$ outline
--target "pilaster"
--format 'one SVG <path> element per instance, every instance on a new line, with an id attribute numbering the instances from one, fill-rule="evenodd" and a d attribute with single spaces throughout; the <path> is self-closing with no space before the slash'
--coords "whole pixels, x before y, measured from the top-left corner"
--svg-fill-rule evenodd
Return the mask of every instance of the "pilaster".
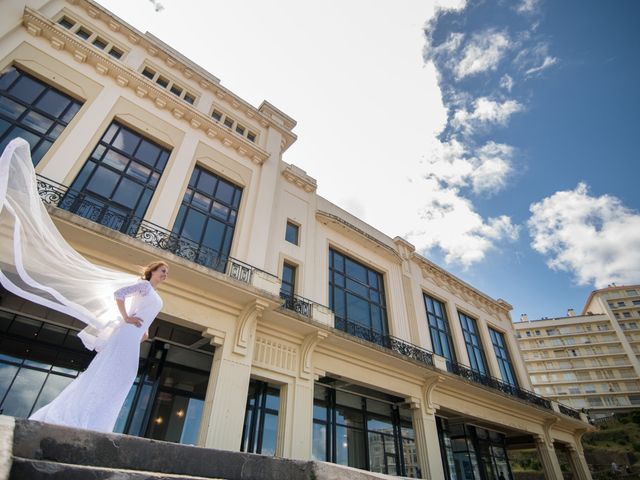
<path id="1" fill-rule="evenodd" d="M 560 465 L 552 442 L 545 438 L 545 435 L 537 435 L 535 438 L 536 446 L 540 461 L 541 462 L 546 480 L 562 480 L 563 477 Z"/>

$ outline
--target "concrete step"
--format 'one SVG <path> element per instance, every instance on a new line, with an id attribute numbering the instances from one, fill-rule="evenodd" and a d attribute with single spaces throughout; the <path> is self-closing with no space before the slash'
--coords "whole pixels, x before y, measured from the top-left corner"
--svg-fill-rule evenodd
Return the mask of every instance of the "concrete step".
<path id="1" fill-rule="evenodd" d="M 27 420 L 0 416 L 0 420 L 7 419 L 6 433 L 0 432 L 0 437 L 8 440 L 12 429 L 12 450 L 6 460 L 14 459 L 15 465 L 11 471 L 11 478 L 32 480 L 49 479 L 75 480 L 94 479 L 124 480 L 196 478 L 234 480 L 347 480 L 400 479 L 394 477 L 323 462 L 297 460 L 196 447 L 120 434 L 109 434 L 48 424 Z"/>
<path id="2" fill-rule="evenodd" d="M 14 457 L 9 480 L 213 480 L 210 478 L 173 474 L 169 474 L 90 466 L 75 465 L 38 460 Z M 212 479 L 216 480 L 226 480 L 224 479 Z"/>

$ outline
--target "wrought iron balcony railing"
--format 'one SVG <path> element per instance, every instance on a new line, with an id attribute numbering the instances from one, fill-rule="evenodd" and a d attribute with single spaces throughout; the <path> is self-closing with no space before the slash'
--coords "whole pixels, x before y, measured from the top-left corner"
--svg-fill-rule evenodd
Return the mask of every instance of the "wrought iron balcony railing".
<path id="1" fill-rule="evenodd" d="M 287 309 L 309 318 L 313 317 L 313 302 L 303 297 L 296 295 L 292 295 L 281 291 L 280 296 L 283 301 L 283 307 Z"/>
<path id="2" fill-rule="evenodd" d="M 433 354 L 429 351 L 393 336 L 385 334 L 367 327 L 335 316 L 335 328 L 343 331 L 359 338 L 386 348 L 404 356 L 408 357 L 430 366 L 433 366 Z"/>
<path id="3" fill-rule="evenodd" d="M 447 361 L 447 367 L 450 372 L 466 379 L 500 391 L 507 394 L 521 399 L 549 410 L 552 410 L 551 401 L 532 392 L 504 382 L 494 377 L 481 373 L 455 362 Z"/>
<path id="4" fill-rule="evenodd" d="M 130 214 L 119 207 L 89 194 L 72 190 L 65 186 L 39 175 L 37 180 L 39 195 L 44 203 L 69 211 L 101 225 L 121 232 L 131 237 L 160 249 L 174 254 L 187 260 L 225 274 L 232 278 L 251 285 L 253 273 L 259 271 L 268 276 L 276 277 L 255 267 L 186 238 L 141 218 Z"/>
<path id="5" fill-rule="evenodd" d="M 558 405 L 560 412 L 566 415 L 577 419 L 581 419 L 580 414 L 579 412 L 562 404 L 558 404 Z"/>

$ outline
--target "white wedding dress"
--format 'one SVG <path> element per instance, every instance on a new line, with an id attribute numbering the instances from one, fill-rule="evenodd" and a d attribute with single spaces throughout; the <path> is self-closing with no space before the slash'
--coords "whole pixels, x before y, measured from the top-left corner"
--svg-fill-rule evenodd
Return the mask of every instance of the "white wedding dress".
<path id="1" fill-rule="evenodd" d="M 95 357 L 85 372 L 71 383 L 50 403 L 33 414 L 30 419 L 56 424 L 105 432 L 112 432 L 122 406 L 137 374 L 141 339 L 162 307 L 162 300 L 148 281 L 142 280 L 137 283 L 117 290 L 114 294 L 115 298 L 124 300 L 126 296 L 131 298 L 131 304 L 128 308 L 128 315 L 138 317 L 143 323 L 141 327 L 122 322 L 114 331 L 104 347 Z"/>

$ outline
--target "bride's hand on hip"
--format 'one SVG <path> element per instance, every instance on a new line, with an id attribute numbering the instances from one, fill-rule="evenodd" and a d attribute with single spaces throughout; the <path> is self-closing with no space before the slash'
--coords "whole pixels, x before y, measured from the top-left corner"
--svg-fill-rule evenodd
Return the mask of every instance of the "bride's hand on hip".
<path id="1" fill-rule="evenodd" d="M 123 320 L 127 323 L 140 327 L 142 326 L 142 321 L 140 318 L 133 316 L 128 316 Z"/>

